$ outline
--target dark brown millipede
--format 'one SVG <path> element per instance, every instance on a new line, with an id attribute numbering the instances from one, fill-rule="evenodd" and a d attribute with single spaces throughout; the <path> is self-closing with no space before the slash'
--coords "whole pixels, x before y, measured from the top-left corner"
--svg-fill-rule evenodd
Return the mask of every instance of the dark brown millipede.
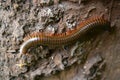
<path id="1" fill-rule="evenodd" d="M 106 29 L 110 29 L 110 25 L 109 21 L 102 16 L 95 16 L 97 17 L 92 17 L 85 20 L 81 22 L 80 23 L 74 30 L 68 31 L 64 33 L 58 34 L 49 35 L 44 33 L 39 32 L 35 32 L 30 34 L 24 38 L 24 42 L 20 48 L 20 53 L 25 54 L 26 54 L 29 48 L 33 46 L 38 45 L 38 44 L 43 46 L 54 47 L 65 46 L 75 42 L 79 40 L 77 39 L 81 39 L 84 35 L 85 34 L 89 31 L 96 28 L 96 29 L 99 28 Z"/>

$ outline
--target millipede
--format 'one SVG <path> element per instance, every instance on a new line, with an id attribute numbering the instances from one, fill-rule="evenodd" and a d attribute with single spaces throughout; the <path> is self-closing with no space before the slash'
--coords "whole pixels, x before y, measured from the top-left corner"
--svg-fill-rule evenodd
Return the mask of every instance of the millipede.
<path id="1" fill-rule="evenodd" d="M 24 38 L 24 42 L 21 46 L 20 49 L 20 53 L 22 54 L 26 54 L 29 48 L 37 45 L 46 46 L 50 47 L 51 48 L 57 47 L 64 46 L 75 43 L 77 41 L 83 37 L 84 35 L 85 34 L 92 30 L 101 28 L 107 30 L 105 29 L 109 30 L 110 28 L 110 22 L 102 16 L 94 16 L 96 17 L 91 17 L 85 20 L 81 21 L 79 25 L 73 30 L 70 30 L 66 32 L 59 34 L 56 33 L 56 34 L 51 35 L 40 32 L 34 32 L 28 35 Z"/>

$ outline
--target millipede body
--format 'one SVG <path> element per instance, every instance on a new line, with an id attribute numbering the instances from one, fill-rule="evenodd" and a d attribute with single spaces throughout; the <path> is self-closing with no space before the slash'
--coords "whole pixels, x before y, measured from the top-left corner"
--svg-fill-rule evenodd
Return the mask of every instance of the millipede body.
<path id="1" fill-rule="evenodd" d="M 64 33 L 58 34 L 49 35 L 41 32 L 35 32 L 30 34 L 24 38 L 24 42 L 20 48 L 20 53 L 25 54 L 26 54 L 29 48 L 33 46 L 38 45 L 47 46 L 51 48 L 54 47 L 64 46 L 74 43 L 83 37 L 84 35 L 92 30 L 94 31 L 96 29 L 110 29 L 109 21 L 105 19 L 105 18 L 101 16 L 96 16 L 98 17 L 92 17 L 85 20 L 81 22 L 80 23 L 74 30 L 71 30 Z"/>

